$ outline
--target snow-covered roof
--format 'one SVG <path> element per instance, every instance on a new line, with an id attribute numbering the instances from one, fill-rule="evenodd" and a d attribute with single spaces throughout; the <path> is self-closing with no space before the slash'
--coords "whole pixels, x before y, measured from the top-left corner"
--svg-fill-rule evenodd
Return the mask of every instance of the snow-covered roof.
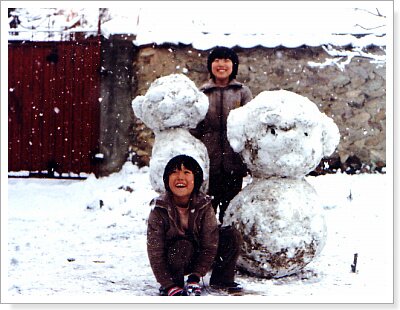
<path id="1" fill-rule="evenodd" d="M 285 46 L 290 48 L 304 45 L 315 46 L 326 44 L 341 46 L 352 45 L 356 47 L 364 47 L 370 45 L 385 46 L 387 42 L 386 34 L 392 23 L 393 1 L 387 1 L 233 1 L 196 1 L 192 2 L 172 1 L 146 2 L 137 1 L 133 2 L 114 2 L 102 18 L 101 33 L 107 37 L 116 34 L 129 34 L 135 37 L 133 43 L 138 46 L 163 43 L 186 44 L 201 50 L 209 49 L 217 45 L 236 46 L 247 48 L 260 45 L 267 47 Z M 77 26 L 74 30 L 97 32 L 99 8 L 78 9 L 18 9 L 20 23 L 15 30 L 22 30 L 29 34 L 27 39 L 35 37 L 31 32 L 47 31 L 51 29 L 71 29 L 71 25 L 74 20 Z M 55 10 L 61 10 L 62 14 L 56 14 Z M 33 24 L 37 25 L 34 30 L 30 29 Z M 25 34 L 21 31 L 19 39 Z M 9 39 L 16 38 L 10 35 Z"/>
<path id="2" fill-rule="evenodd" d="M 343 46 L 350 44 L 357 47 L 373 44 L 380 46 L 385 45 L 387 25 L 387 19 L 381 15 L 388 13 L 388 6 L 380 3 L 351 3 L 345 6 L 335 2 L 328 2 L 323 5 L 318 2 L 307 3 L 301 2 L 271 2 L 267 1 L 247 2 L 233 2 L 228 3 L 224 2 L 211 5 L 196 2 L 190 7 L 195 14 L 187 14 L 188 8 L 182 7 L 173 11 L 174 15 L 168 13 L 168 5 L 159 11 L 163 14 L 158 14 L 153 10 L 145 8 L 139 12 L 139 23 L 136 29 L 136 39 L 134 43 L 139 46 L 149 44 L 176 43 L 191 44 L 195 48 L 203 50 L 219 45 L 223 45 L 231 47 L 236 46 L 247 48 L 259 45 L 267 47 L 285 46 L 291 48 L 303 45 L 316 46 L 323 44 L 329 44 Z M 108 28 L 106 23 L 102 29 Z"/>

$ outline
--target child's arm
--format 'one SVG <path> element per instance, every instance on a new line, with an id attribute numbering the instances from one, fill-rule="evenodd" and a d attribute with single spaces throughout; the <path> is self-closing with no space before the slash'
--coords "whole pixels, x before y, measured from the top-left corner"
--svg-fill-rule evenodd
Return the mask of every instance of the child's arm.
<path id="1" fill-rule="evenodd" d="M 165 250 L 165 221 L 162 216 L 160 210 L 154 207 L 149 216 L 148 222 L 147 235 L 147 250 L 150 263 L 152 269 L 156 279 L 163 287 L 167 288 L 175 285 L 172 279 L 170 272 L 168 268 Z"/>
<path id="2" fill-rule="evenodd" d="M 251 91 L 247 86 L 243 86 L 242 89 L 241 103 L 242 107 L 244 105 L 253 99 L 252 93 Z"/>

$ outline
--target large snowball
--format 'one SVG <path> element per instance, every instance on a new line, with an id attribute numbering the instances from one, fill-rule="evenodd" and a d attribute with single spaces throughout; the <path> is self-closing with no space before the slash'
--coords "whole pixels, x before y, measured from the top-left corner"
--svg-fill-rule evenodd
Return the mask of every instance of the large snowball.
<path id="1" fill-rule="evenodd" d="M 193 157 L 200 165 L 203 171 L 204 182 L 201 189 L 206 192 L 208 188 L 209 168 L 209 159 L 207 149 L 203 143 L 194 137 L 185 129 L 178 128 L 163 131 L 156 134 L 155 137 L 155 141 L 152 150 L 152 155 L 150 161 L 150 181 L 154 190 L 160 193 L 164 191 L 165 189 L 163 181 L 163 175 L 165 167 L 170 159 L 178 155 L 184 154 Z"/>
<path id="2" fill-rule="evenodd" d="M 305 179 L 272 178 L 268 179 L 254 179 L 252 183 L 245 187 L 231 202 L 224 216 L 224 225 L 234 225 L 242 233 L 244 240 L 241 256 L 238 261 L 238 266 L 254 276 L 269 278 L 276 278 L 293 274 L 299 271 L 314 259 L 321 251 L 325 244 L 326 236 L 326 227 L 321 204 L 313 187 Z"/>
<path id="3" fill-rule="evenodd" d="M 289 91 L 281 90 L 277 91 L 265 91 L 261 93 L 246 105 L 230 112 L 227 122 L 227 136 L 232 147 L 236 152 L 241 153 L 246 163 L 254 176 L 259 177 L 279 176 L 286 177 L 298 177 L 303 176 L 315 169 L 323 157 L 331 155 L 337 146 L 340 138 L 338 127 L 333 121 L 318 109 L 316 105 L 307 98 Z"/>
<path id="4" fill-rule="evenodd" d="M 199 122 L 203 120 L 208 110 L 209 101 L 206 95 L 199 90 L 194 83 L 189 78 L 182 74 L 173 74 L 159 78 L 153 82 L 144 96 L 137 96 L 132 102 L 132 107 L 136 116 L 142 120 L 149 128 L 156 132 L 171 128 L 195 128 Z"/>

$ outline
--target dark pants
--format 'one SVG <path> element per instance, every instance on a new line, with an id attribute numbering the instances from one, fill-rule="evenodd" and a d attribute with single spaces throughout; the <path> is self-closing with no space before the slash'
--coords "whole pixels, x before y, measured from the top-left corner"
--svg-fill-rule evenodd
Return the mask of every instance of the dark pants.
<path id="1" fill-rule="evenodd" d="M 175 285 L 182 287 L 184 286 L 184 275 L 192 272 L 192 268 L 193 262 L 195 258 L 195 254 L 196 250 L 193 242 L 189 240 L 183 239 L 179 239 L 174 242 L 171 245 L 168 249 L 168 262 L 169 266 Z"/>
<path id="2" fill-rule="evenodd" d="M 243 240 L 239 231 L 230 226 L 228 227 L 219 227 L 219 243 L 216 257 L 212 266 L 213 269 L 210 280 L 210 284 L 223 283 L 229 283 L 234 281 L 236 264 L 240 251 Z M 173 280 L 176 285 L 182 287 L 184 286 L 184 276 L 189 273 L 193 272 L 193 265 L 196 259 L 197 247 L 192 241 L 184 239 L 177 239 L 168 249 L 168 262 L 171 273 L 173 276 Z"/>
<path id="3" fill-rule="evenodd" d="M 223 174 L 210 175 L 209 182 L 209 187 L 208 194 L 213 197 L 212 202 L 213 207 L 216 213 L 219 207 L 219 221 L 223 224 L 223 218 L 226 210 L 231 200 L 241 191 L 243 182 L 243 177 L 238 175 L 222 173 Z"/>

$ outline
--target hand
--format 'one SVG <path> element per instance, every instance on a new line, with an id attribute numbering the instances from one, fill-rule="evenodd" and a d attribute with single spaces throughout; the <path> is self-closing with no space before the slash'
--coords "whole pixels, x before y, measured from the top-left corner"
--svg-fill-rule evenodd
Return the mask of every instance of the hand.
<path id="1" fill-rule="evenodd" d="M 194 282 L 192 283 L 187 283 L 187 292 L 189 296 L 192 295 L 197 296 L 201 296 L 201 288 L 199 284 Z"/>
<path id="2" fill-rule="evenodd" d="M 173 287 L 168 290 L 168 296 L 188 296 L 187 292 L 183 289 L 177 286 L 175 286 Z"/>
<path id="3" fill-rule="evenodd" d="M 199 284 L 200 278 L 197 276 L 193 274 L 189 276 L 187 282 L 187 289 L 188 295 L 201 296 L 201 288 Z"/>

